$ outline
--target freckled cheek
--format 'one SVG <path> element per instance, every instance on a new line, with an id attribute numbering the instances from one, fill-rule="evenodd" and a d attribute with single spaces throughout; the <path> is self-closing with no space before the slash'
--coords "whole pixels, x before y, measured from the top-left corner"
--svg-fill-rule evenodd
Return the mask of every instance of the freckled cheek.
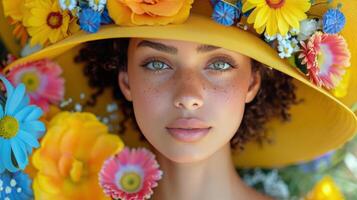
<path id="1" fill-rule="evenodd" d="M 215 113 L 218 126 L 226 129 L 228 129 L 224 131 L 231 131 L 238 128 L 240 119 L 243 115 L 245 103 L 245 99 L 247 91 L 245 84 L 235 83 L 231 84 L 227 84 L 220 89 L 213 93 L 210 99 L 210 108 L 215 108 Z"/>
<path id="2" fill-rule="evenodd" d="M 133 98 L 133 103 L 135 115 L 140 128 L 147 132 L 152 131 L 158 128 L 164 126 L 158 123 L 162 123 L 163 119 L 167 118 L 165 111 L 170 103 L 168 99 L 167 92 L 166 92 L 152 84 L 147 82 L 142 82 L 142 84 L 135 85 L 132 89 L 133 93 L 132 92 Z"/>

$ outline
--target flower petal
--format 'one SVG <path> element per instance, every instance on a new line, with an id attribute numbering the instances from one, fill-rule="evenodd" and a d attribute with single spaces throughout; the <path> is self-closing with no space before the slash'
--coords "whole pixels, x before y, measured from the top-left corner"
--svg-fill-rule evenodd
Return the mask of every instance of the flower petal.
<path id="1" fill-rule="evenodd" d="M 2 105 L 0 105 L 0 118 L 3 118 L 4 116 L 4 111 Z"/>
<path id="2" fill-rule="evenodd" d="M 27 106 L 23 108 L 13 116 L 17 119 L 18 122 L 22 122 L 32 111 L 35 107 L 36 106 Z"/>
<path id="3" fill-rule="evenodd" d="M 13 116 L 14 112 L 15 112 L 22 101 L 22 100 L 25 95 L 25 85 L 23 84 L 19 84 L 15 89 L 14 93 L 10 96 L 9 96 L 7 101 L 6 103 L 5 110 L 5 114 L 7 114 Z"/>
<path id="4" fill-rule="evenodd" d="M 11 149 L 10 142 L 7 140 L 6 139 L 2 146 L 1 153 L 2 151 L 2 161 L 5 167 L 5 168 L 11 172 L 15 172 L 19 170 L 19 169 L 14 166 L 11 157 Z"/>
<path id="5" fill-rule="evenodd" d="M 42 108 L 41 110 L 39 107 L 35 107 L 31 112 L 25 119 L 25 121 L 31 121 L 38 120 L 43 114 Z"/>
<path id="6" fill-rule="evenodd" d="M 17 162 L 20 169 L 24 169 L 28 163 L 28 158 L 26 152 L 26 150 L 21 142 L 17 141 L 17 138 L 13 138 L 10 142 L 11 142 L 11 147 Z"/>
<path id="7" fill-rule="evenodd" d="M 0 75 L 0 79 L 4 84 L 6 89 L 7 95 L 7 96 L 11 96 L 14 90 L 14 87 L 12 85 L 5 77 L 1 76 Z"/>
<path id="8" fill-rule="evenodd" d="M 2 174 L 4 172 L 5 168 L 5 167 L 2 161 L 4 159 L 1 159 L 0 162 L 0 174 Z M 4 142 L 4 139 L 0 138 L 0 150 L 2 150 L 2 146 Z M 3 155 L 0 151 L 0 157 L 3 158 Z"/>
<path id="9" fill-rule="evenodd" d="M 31 147 L 38 148 L 40 146 L 38 141 L 36 140 L 34 136 L 33 136 L 29 133 L 25 131 L 22 130 L 21 129 L 17 135 L 17 137 L 18 137 L 26 144 L 30 145 Z"/>
<path id="10" fill-rule="evenodd" d="M 44 123 L 40 121 L 36 120 L 37 121 L 26 121 L 20 125 L 20 129 L 23 130 L 23 129 L 28 132 L 31 133 L 44 132 L 46 130 L 45 127 Z"/>
<path id="11" fill-rule="evenodd" d="M 270 15 L 271 10 L 270 10 L 268 6 L 265 6 L 261 8 L 257 14 L 256 18 L 255 19 L 254 27 L 255 29 L 259 28 L 264 25 L 265 25 Z"/>

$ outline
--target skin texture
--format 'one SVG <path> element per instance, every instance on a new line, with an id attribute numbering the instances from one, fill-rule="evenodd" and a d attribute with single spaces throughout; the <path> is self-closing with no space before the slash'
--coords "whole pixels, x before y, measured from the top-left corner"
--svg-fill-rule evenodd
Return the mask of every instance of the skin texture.
<path id="1" fill-rule="evenodd" d="M 153 147 L 164 174 L 164 178 L 156 189 L 154 199 L 238 199 L 266 199 L 244 185 L 235 171 L 230 155 L 230 147 L 229 142 L 239 127 L 243 116 L 245 104 L 253 100 L 260 87 L 260 74 L 251 71 L 251 59 L 238 53 L 221 48 L 184 41 L 149 39 L 142 39 L 138 38 L 130 40 L 128 52 L 128 62 L 127 71 L 119 73 L 119 86 L 126 99 L 133 102 L 135 116 L 138 124 L 145 137 Z M 200 120 L 210 127 L 209 133 L 198 141 L 192 142 L 182 142 L 169 135 L 167 127 L 178 118 L 195 118 Z"/>

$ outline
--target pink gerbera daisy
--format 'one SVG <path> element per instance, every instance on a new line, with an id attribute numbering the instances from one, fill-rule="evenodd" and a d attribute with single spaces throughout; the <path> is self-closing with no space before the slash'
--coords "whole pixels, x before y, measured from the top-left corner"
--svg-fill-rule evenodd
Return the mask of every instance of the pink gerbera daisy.
<path id="1" fill-rule="evenodd" d="M 153 192 L 152 188 L 158 186 L 157 181 L 161 179 L 163 172 L 160 170 L 154 154 L 144 148 L 135 149 L 129 150 L 129 148 L 125 148 L 119 154 L 105 161 L 99 175 L 99 182 L 105 193 L 115 199 L 127 200 L 140 199 L 149 199 Z"/>
<path id="2" fill-rule="evenodd" d="M 346 42 L 342 36 L 335 34 L 328 34 L 320 32 L 316 32 L 309 40 L 307 43 L 301 42 L 302 47 L 302 51 L 298 58 L 302 58 L 302 64 L 307 66 L 308 73 L 307 74 L 310 78 L 313 83 L 319 86 L 323 86 L 328 89 L 335 88 L 339 83 L 342 77 L 345 72 L 345 68 L 350 66 L 350 53 L 347 47 Z"/>
<path id="3" fill-rule="evenodd" d="M 62 71 L 61 67 L 57 64 L 47 59 L 30 62 L 16 66 L 8 73 L 8 79 L 15 85 L 22 83 L 26 84 L 26 89 L 29 95 L 31 103 L 39 106 L 45 111 L 47 111 L 50 103 L 55 104 L 59 103 L 63 99 L 64 93 L 64 79 L 60 77 Z"/>

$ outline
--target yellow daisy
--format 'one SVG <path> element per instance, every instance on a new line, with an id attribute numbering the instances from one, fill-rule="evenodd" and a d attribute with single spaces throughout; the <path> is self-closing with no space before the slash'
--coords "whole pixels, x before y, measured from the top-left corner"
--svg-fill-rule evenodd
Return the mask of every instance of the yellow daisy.
<path id="1" fill-rule="evenodd" d="M 307 18 L 306 12 L 310 9 L 311 3 L 307 0 L 246 0 L 243 5 L 243 12 L 250 11 L 248 10 L 254 9 L 252 13 L 249 16 L 247 22 L 253 24 L 254 22 L 254 27 L 259 34 L 263 33 L 266 29 L 266 33 L 271 36 L 275 35 L 278 33 L 285 36 L 289 30 L 293 29 L 300 30 L 300 24 L 299 22 Z"/>
<path id="2" fill-rule="evenodd" d="M 69 28 L 71 23 L 74 21 L 71 17 L 69 11 L 63 11 L 61 10 L 57 0 L 27 0 L 25 6 L 28 11 L 25 15 L 23 21 L 24 26 L 26 27 L 30 36 L 32 37 L 30 43 L 31 46 L 38 44 L 45 45 L 49 43 L 54 43 L 66 37 L 70 34 Z"/>

